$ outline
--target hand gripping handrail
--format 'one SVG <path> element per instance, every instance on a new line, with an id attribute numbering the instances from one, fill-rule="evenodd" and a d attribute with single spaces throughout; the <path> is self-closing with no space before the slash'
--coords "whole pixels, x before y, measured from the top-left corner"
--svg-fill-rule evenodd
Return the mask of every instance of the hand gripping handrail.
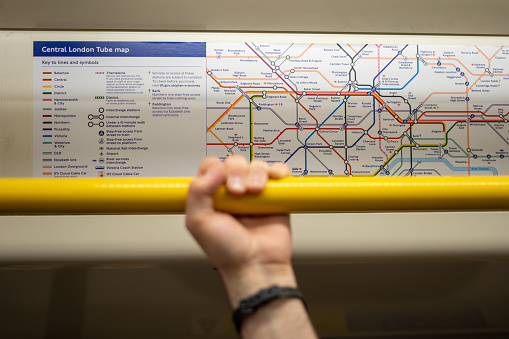
<path id="1" fill-rule="evenodd" d="M 301 178 L 292 177 L 279 180 L 269 181 L 266 189 L 260 195 L 247 195 L 239 198 L 227 194 L 222 186 L 214 196 L 215 205 L 217 209 L 236 214 L 253 214 L 315 212 L 363 212 L 386 211 L 416 211 L 509 210 L 509 177 L 406 177 L 402 178 L 334 177 L 307 177 Z M 0 214 L 5 215 L 34 214 L 139 214 L 162 213 L 184 213 L 188 188 L 193 178 L 148 178 L 144 179 L 0 179 Z"/>

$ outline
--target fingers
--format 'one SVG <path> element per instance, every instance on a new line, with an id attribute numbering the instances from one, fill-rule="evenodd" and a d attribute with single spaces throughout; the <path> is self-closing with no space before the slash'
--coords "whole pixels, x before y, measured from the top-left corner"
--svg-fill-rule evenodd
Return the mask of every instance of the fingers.
<path id="1" fill-rule="evenodd" d="M 281 179 L 291 175 L 290 171 L 288 167 L 285 163 L 278 162 L 273 165 L 269 168 L 269 178 L 274 179 Z"/>
<path id="2" fill-rule="evenodd" d="M 226 188 L 229 193 L 235 195 L 241 195 L 247 193 L 256 194 L 261 192 L 265 187 L 269 178 L 274 179 L 280 179 L 290 175 L 290 171 L 286 165 L 282 163 L 277 163 L 270 167 L 266 162 L 254 159 L 249 165 L 244 157 L 240 156 L 234 156 L 229 158 L 225 161 L 226 173 L 227 177 L 226 182 Z"/>
<path id="3" fill-rule="evenodd" d="M 221 162 L 218 158 L 214 157 L 205 157 L 200 164 L 198 171 L 198 176 L 204 175 L 207 171 L 209 168 L 221 163 Z"/>
<path id="4" fill-rule="evenodd" d="M 286 165 L 282 163 L 277 163 L 269 167 L 266 162 L 255 159 L 249 164 L 244 157 L 237 155 L 227 159 L 224 164 L 218 159 L 214 157 L 209 157 L 203 160 L 199 168 L 197 177 L 190 186 L 188 200 L 194 202 L 188 206 L 194 206 L 198 203 L 199 208 L 212 208 L 212 201 L 210 197 L 224 182 L 228 192 L 233 195 L 239 196 L 247 193 L 256 194 L 261 192 L 265 188 L 268 179 L 280 179 L 290 175 L 290 171 Z"/>
<path id="5" fill-rule="evenodd" d="M 247 192 L 254 194 L 260 193 L 265 188 L 268 178 L 269 174 L 269 167 L 267 163 L 263 161 L 257 160 L 253 160 L 250 167 L 249 172 L 247 176 L 246 184 Z"/>
<path id="6" fill-rule="evenodd" d="M 227 158 L 225 162 L 226 174 L 227 177 L 226 182 L 226 188 L 229 193 L 235 195 L 241 195 L 247 192 L 246 185 L 246 180 L 249 170 L 249 166 L 245 158 L 241 156 L 237 155 L 232 157 Z"/>
<path id="7" fill-rule="evenodd" d="M 206 157 L 202 162 L 199 169 L 197 180 L 199 182 L 198 189 L 202 190 L 204 194 L 211 195 L 224 183 L 225 177 L 225 172 L 224 167 L 222 163 L 218 158 L 212 157 Z"/>
<path id="8" fill-rule="evenodd" d="M 224 166 L 220 160 L 212 157 L 209 157 L 203 160 L 199 168 L 198 175 L 194 181 L 190 185 L 187 197 L 186 208 L 187 213 L 193 215 L 193 212 L 213 211 L 213 205 L 212 194 L 224 183 L 226 174 L 225 171 Z"/>
<path id="9" fill-rule="evenodd" d="M 249 165 L 243 156 L 234 156 L 227 159 L 225 162 L 227 176 L 226 185 L 227 190 L 230 194 L 239 196 L 247 193 L 251 193 L 255 194 L 261 192 L 265 187 L 268 177 L 268 167 L 267 163 L 259 160 L 253 160 Z"/>

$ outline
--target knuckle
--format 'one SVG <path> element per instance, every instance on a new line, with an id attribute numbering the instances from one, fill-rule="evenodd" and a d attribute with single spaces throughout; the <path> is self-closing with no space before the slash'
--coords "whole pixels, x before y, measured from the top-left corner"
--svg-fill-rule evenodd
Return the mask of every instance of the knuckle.
<path id="1" fill-rule="evenodd" d="M 189 185 L 189 191 L 191 192 L 195 192 L 199 190 L 199 185 L 197 181 L 198 180 L 193 180 Z"/>
<path id="2" fill-rule="evenodd" d="M 193 196 L 197 196 L 202 195 L 206 193 L 206 187 L 199 179 L 195 179 L 189 184 L 188 193 L 189 194 Z"/>
<path id="3" fill-rule="evenodd" d="M 256 159 L 252 161 L 251 166 L 253 167 L 264 168 L 268 168 L 268 164 L 264 161 L 262 160 Z"/>

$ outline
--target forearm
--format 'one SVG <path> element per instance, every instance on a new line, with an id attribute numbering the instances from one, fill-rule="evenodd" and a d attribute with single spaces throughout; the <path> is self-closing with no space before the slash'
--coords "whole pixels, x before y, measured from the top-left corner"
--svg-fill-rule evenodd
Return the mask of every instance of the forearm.
<path id="1" fill-rule="evenodd" d="M 214 210 L 213 194 L 224 184 L 227 192 L 235 196 L 259 194 L 264 190 L 268 178 L 277 179 L 290 175 L 288 167 L 280 163 L 270 167 L 265 163 L 255 159 L 249 163 L 240 154 L 229 158 L 223 163 L 217 158 L 206 158 L 200 166 L 197 178 L 190 184 L 186 205 L 186 225 L 220 273 L 224 282 L 231 306 L 235 311 L 235 322 L 241 329 L 242 335 L 245 339 L 256 338 L 274 338 L 309 339 L 316 338 L 299 292 L 295 290 L 297 285 L 291 262 L 291 235 L 289 215 L 245 216 L 235 216 Z M 238 309 L 240 301 L 254 295 L 258 296 L 242 303 L 242 308 Z M 282 287 L 268 289 L 274 286 Z M 263 295 L 258 293 L 263 290 Z"/>
<path id="2" fill-rule="evenodd" d="M 245 318 L 242 324 L 242 335 L 243 339 L 256 338 L 316 338 L 314 331 L 303 303 L 300 299 L 291 297 L 273 300 L 260 308 L 253 314 Z M 253 295 L 263 289 L 276 285 L 282 287 L 297 287 L 295 276 L 291 265 L 281 264 L 266 265 L 253 265 L 240 270 L 234 270 L 227 272 L 222 271 L 221 273 L 232 308 L 236 309 L 240 304 L 240 300 Z"/>

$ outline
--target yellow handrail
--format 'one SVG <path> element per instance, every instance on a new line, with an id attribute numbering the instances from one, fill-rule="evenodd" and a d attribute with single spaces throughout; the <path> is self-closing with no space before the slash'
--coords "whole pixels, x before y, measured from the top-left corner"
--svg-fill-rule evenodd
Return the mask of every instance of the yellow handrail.
<path id="1" fill-rule="evenodd" d="M 239 214 L 291 213 L 308 212 L 331 212 L 412 211 L 509 210 L 509 177 L 451 177 L 377 178 L 357 177 L 345 178 L 309 177 L 300 178 L 293 177 L 269 182 L 265 191 L 258 195 L 244 196 L 240 198 L 228 195 L 222 187 L 215 195 L 216 209 Z M 146 179 L 0 179 L 0 214 L 6 215 L 29 214 L 132 214 L 157 213 L 184 213 L 187 191 L 192 178 L 148 178 Z"/>

